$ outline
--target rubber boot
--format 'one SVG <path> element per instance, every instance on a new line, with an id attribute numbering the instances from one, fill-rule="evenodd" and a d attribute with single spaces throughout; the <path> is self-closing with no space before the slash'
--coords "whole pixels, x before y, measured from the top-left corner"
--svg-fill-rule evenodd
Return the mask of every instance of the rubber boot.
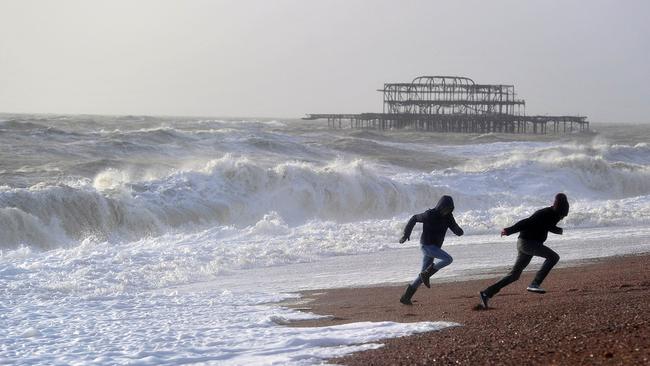
<path id="1" fill-rule="evenodd" d="M 419 275 L 422 282 L 427 288 L 430 288 L 430 277 L 438 271 L 438 269 L 434 268 L 434 265 L 432 264 L 423 271 Z"/>
<path id="2" fill-rule="evenodd" d="M 400 299 L 400 302 L 405 305 L 413 305 L 411 301 L 412 296 L 413 296 L 417 289 L 417 288 L 411 285 L 408 285 L 405 291 L 405 292 Z"/>

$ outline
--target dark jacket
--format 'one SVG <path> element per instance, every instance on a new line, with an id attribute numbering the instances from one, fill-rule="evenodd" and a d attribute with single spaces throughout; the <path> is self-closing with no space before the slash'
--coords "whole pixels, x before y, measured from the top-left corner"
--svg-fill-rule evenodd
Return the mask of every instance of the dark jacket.
<path id="1" fill-rule="evenodd" d="M 409 238 L 414 226 L 418 222 L 423 223 L 423 229 L 420 241 L 420 245 L 434 245 L 440 248 L 444 241 L 445 235 L 448 228 L 452 230 L 456 235 L 461 236 L 464 232 L 455 221 L 451 212 L 454 208 L 453 199 L 449 196 L 442 196 L 435 208 L 428 210 L 423 213 L 412 216 L 404 229 L 404 237 Z M 445 209 L 452 209 L 448 214 L 442 216 L 441 211 Z"/>
<path id="2" fill-rule="evenodd" d="M 553 207 L 547 207 L 537 211 L 531 216 L 518 222 L 512 226 L 504 229 L 507 235 L 509 235 L 520 232 L 519 238 L 532 241 L 538 241 L 542 243 L 547 239 L 548 231 L 557 234 L 562 234 L 562 229 L 556 226 L 559 221 L 563 218 Z"/>

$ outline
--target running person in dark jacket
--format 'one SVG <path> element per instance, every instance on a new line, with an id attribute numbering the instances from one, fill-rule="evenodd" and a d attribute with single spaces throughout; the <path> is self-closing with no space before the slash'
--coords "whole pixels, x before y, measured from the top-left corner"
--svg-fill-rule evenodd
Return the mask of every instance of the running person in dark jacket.
<path id="1" fill-rule="evenodd" d="M 482 307 L 487 308 L 489 299 L 495 295 L 504 287 L 518 280 L 522 272 L 534 256 L 544 257 L 545 261 L 532 282 L 527 288 L 528 291 L 538 293 L 546 293 L 540 286 L 552 268 L 559 260 L 559 255 L 543 244 L 549 232 L 561 235 L 564 229 L 557 227 L 557 223 L 567 215 L 569 210 L 569 203 L 566 195 L 558 192 L 552 206 L 538 210 L 531 216 L 518 222 L 514 225 L 502 230 L 501 235 L 509 235 L 520 232 L 517 244 L 518 255 L 512 270 L 502 279 L 479 293 Z"/>
<path id="2" fill-rule="evenodd" d="M 447 229 L 451 229 L 455 234 L 459 236 L 463 235 L 463 230 L 457 225 L 452 214 L 454 209 L 454 205 L 452 197 L 446 195 L 441 197 L 435 208 L 428 210 L 423 213 L 412 216 L 406 226 L 402 237 L 399 241 L 401 244 L 410 239 L 410 235 L 416 223 L 419 222 L 423 223 L 423 231 L 420 240 L 421 249 L 423 253 L 422 271 L 414 281 L 407 288 L 404 294 L 400 299 L 401 304 L 412 305 L 411 299 L 414 294 L 422 282 L 426 287 L 430 287 L 429 278 L 439 270 L 452 263 L 453 259 L 448 253 L 441 249 Z M 438 263 L 434 263 L 434 259 L 439 259 Z"/>

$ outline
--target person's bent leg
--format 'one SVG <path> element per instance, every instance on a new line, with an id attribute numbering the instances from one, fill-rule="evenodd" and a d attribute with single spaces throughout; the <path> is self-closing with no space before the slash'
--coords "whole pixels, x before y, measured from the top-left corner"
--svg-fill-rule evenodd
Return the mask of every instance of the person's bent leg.
<path id="1" fill-rule="evenodd" d="M 519 250 L 517 258 L 513 267 L 507 275 L 497 282 L 483 291 L 482 292 L 490 298 L 497 294 L 502 288 L 518 280 L 525 267 L 530 263 L 533 256 L 520 251 Z"/>
<path id="2" fill-rule="evenodd" d="M 434 258 L 439 259 L 433 266 L 433 268 L 437 271 L 449 265 L 453 262 L 453 258 L 445 251 L 440 248 L 436 247 L 434 247 L 436 248 L 429 252 Z"/>
<path id="3" fill-rule="evenodd" d="M 531 285 L 541 285 L 544 280 L 553 267 L 558 263 L 560 257 L 557 253 L 548 247 L 542 245 L 534 250 L 533 255 L 538 256 L 545 258 L 543 265 L 537 273 Z"/>
<path id="4" fill-rule="evenodd" d="M 428 246 L 423 246 L 423 251 L 428 256 L 439 259 L 438 263 L 432 263 L 424 269 L 422 271 L 419 276 L 422 283 L 424 283 L 426 287 L 430 288 L 430 277 L 434 274 L 439 270 L 445 267 L 453 262 L 453 258 L 446 252 L 437 246 L 430 245 Z"/>

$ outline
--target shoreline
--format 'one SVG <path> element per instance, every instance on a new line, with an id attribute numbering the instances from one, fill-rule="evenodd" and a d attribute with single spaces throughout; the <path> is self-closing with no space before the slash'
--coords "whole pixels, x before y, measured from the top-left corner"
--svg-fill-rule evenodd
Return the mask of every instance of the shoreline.
<path id="1" fill-rule="evenodd" d="M 304 291 L 295 303 L 288 302 L 280 305 L 329 317 L 320 319 L 294 322 L 289 326 L 302 327 L 326 326 L 365 321 L 393 321 L 397 322 L 448 321 L 460 323 L 460 327 L 381 341 L 384 347 L 329 360 L 329 362 L 342 365 L 495 364 L 650 364 L 650 286 L 650 253 L 639 254 L 571 262 L 553 269 L 542 286 L 549 292 L 543 295 L 528 293 L 525 289 L 536 270 L 524 272 L 518 281 L 505 288 L 491 300 L 489 310 L 477 310 L 478 292 L 501 277 L 505 272 L 482 275 L 480 279 L 438 280 L 433 276 L 431 289 L 421 286 L 413 298 L 414 306 L 401 305 L 398 300 L 406 285 L 385 284 L 377 286 Z"/>

